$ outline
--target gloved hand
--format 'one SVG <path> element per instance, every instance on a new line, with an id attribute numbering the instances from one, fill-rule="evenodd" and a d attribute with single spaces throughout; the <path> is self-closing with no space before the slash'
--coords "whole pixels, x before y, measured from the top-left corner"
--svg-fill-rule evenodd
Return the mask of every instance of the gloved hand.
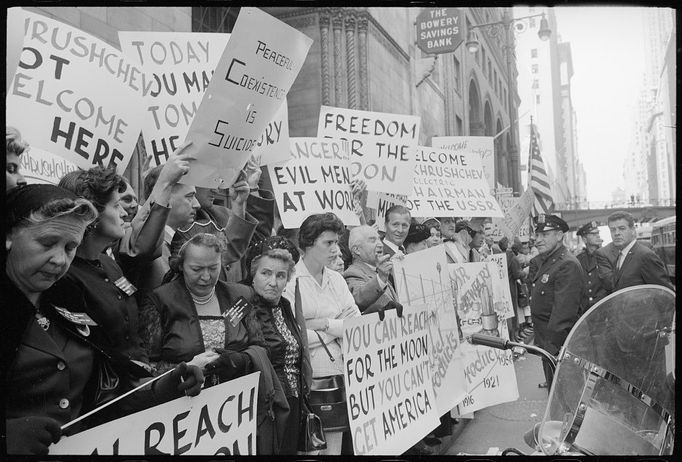
<path id="1" fill-rule="evenodd" d="M 398 317 L 402 317 L 403 312 L 403 308 L 402 304 L 399 303 L 394 301 L 390 301 L 383 307 L 383 311 L 384 310 L 396 309 Z"/>
<path id="2" fill-rule="evenodd" d="M 155 382 L 152 386 L 156 397 L 159 402 L 165 402 L 183 395 L 183 393 L 188 396 L 195 396 L 199 394 L 204 381 L 203 373 L 199 367 L 182 362 L 176 366 L 171 373 Z"/>
<path id="3" fill-rule="evenodd" d="M 249 373 L 251 362 L 248 354 L 241 352 L 223 349 L 219 348 L 215 348 L 215 351 L 220 354 L 219 358 L 206 366 L 207 372 L 216 372 L 222 382 L 231 380 Z"/>
<path id="4" fill-rule="evenodd" d="M 37 416 L 31 416 L 6 420 L 7 446 L 7 454 L 34 454 L 43 455 L 48 454 L 48 449 L 51 444 L 59 441 L 61 434 L 61 426 L 59 422 L 49 417 Z"/>

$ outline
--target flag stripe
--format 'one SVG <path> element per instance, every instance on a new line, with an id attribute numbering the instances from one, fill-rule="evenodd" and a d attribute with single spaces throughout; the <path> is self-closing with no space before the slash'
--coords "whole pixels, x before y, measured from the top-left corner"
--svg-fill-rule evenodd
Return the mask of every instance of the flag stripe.
<path id="1" fill-rule="evenodd" d="M 544 163 L 540 153 L 539 144 L 535 128 L 531 123 L 531 135 L 529 155 L 530 159 L 529 164 L 530 175 L 529 176 L 529 186 L 532 188 L 535 198 L 533 206 L 533 215 L 536 216 L 541 213 L 548 214 L 552 213 L 554 209 L 554 202 L 552 196 L 550 183 Z"/>

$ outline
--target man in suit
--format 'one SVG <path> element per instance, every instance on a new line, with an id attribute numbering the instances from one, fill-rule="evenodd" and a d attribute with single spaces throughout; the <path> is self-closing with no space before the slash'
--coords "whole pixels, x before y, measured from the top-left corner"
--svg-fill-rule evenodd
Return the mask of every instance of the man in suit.
<path id="1" fill-rule="evenodd" d="M 352 263 L 343 274 L 345 279 L 359 309 L 363 314 L 379 311 L 392 301 L 397 302 L 397 295 L 393 287 L 388 283 L 393 267 L 393 263 L 389 255 L 383 253 L 384 245 L 379 238 L 377 231 L 370 226 L 365 225 L 352 228 L 349 237 L 349 246 L 352 256 Z"/>
<path id="2" fill-rule="evenodd" d="M 606 289 L 603 286 L 599 276 L 597 258 L 595 253 L 602 245 L 602 240 L 599 234 L 599 230 L 596 222 L 592 221 L 578 228 L 577 235 L 581 237 L 585 244 L 585 248 L 576 257 L 580 263 L 585 273 L 587 286 L 583 306 L 585 311 L 607 295 Z"/>
<path id="3" fill-rule="evenodd" d="M 573 326 L 578 319 L 584 294 L 585 281 L 582 266 L 563 244 L 564 233 L 569 229 L 567 223 L 557 216 L 541 214 L 534 219 L 536 230 L 536 244 L 539 254 L 532 259 L 537 269 L 532 275 L 532 284 L 530 306 L 535 335 L 535 344 L 554 355 L 558 353 Z M 553 372 L 548 361 L 543 360 L 543 368 L 546 382 L 539 384 L 539 388 L 550 388 L 553 377 Z"/>
<path id="4" fill-rule="evenodd" d="M 406 207 L 399 205 L 394 205 L 387 210 L 385 217 L 385 234 L 383 242 L 383 253 L 392 257 L 395 255 L 402 256 L 406 253 L 403 245 L 404 241 L 407 236 L 409 230 L 411 218 L 410 212 Z"/>
<path id="5" fill-rule="evenodd" d="M 607 220 L 612 239 L 611 243 L 595 252 L 598 266 L 599 277 L 608 294 L 627 287 L 645 284 L 656 284 L 672 288 L 664 265 L 660 258 L 651 250 L 636 240 L 636 231 L 634 225 L 634 217 L 629 212 L 619 211 L 611 214 Z"/>

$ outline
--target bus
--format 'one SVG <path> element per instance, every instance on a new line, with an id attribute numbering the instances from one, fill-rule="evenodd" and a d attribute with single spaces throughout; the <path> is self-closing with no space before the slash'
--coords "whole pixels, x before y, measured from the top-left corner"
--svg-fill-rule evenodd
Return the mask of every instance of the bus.
<path id="1" fill-rule="evenodd" d="M 653 224 L 651 232 L 651 242 L 655 252 L 662 260 L 666 268 L 671 281 L 675 284 L 675 258 L 676 236 L 676 217 L 672 216 L 658 221 Z"/>

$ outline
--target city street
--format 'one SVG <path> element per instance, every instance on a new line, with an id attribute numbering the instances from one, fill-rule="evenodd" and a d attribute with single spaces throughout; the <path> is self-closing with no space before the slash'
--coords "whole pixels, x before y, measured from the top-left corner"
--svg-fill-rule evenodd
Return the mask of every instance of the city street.
<path id="1" fill-rule="evenodd" d="M 523 439 L 523 434 L 537 422 L 541 420 L 544 413 L 548 395 L 546 389 L 541 389 L 536 386 L 544 380 L 540 358 L 527 354 L 515 361 L 516 372 L 519 389 L 519 400 L 483 409 L 474 413 L 474 419 L 467 422 L 460 418 L 461 428 L 456 428 L 454 436 L 444 443 L 439 451 L 441 455 L 476 454 L 496 454 L 505 449 L 511 447 L 515 448 L 527 454 L 533 451 L 526 445 Z"/>

